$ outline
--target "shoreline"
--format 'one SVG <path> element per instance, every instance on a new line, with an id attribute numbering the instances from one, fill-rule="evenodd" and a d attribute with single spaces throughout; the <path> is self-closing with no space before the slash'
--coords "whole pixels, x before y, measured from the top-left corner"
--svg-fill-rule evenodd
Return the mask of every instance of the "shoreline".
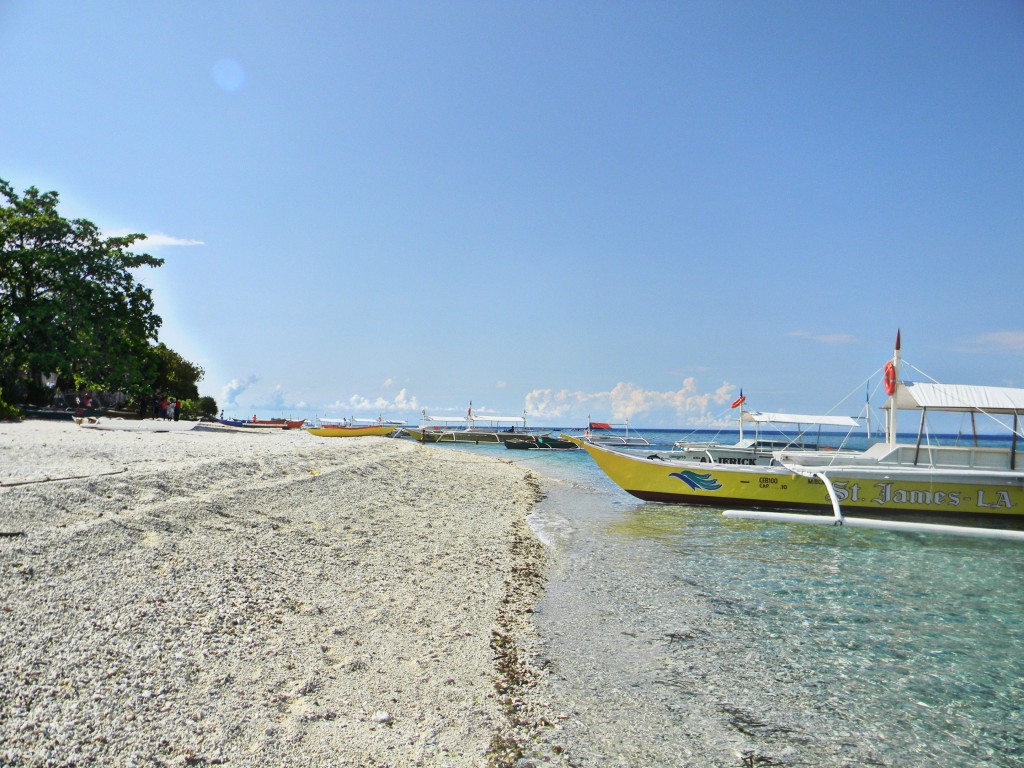
<path id="1" fill-rule="evenodd" d="M 542 700 L 543 676 L 532 662 L 532 611 L 544 587 L 546 551 L 525 520 L 541 495 L 540 480 L 529 469 L 491 457 L 441 452 L 413 442 L 380 438 L 324 439 L 298 431 L 243 433 L 212 430 L 157 434 L 88 430 L 59 422 L 0 424 L 0 569 L 3 581 L 0 630 L 0 763 L 7 765 L 392 765 L 505 766 L 538 761 L 536 731 L 550 723 Z"/>

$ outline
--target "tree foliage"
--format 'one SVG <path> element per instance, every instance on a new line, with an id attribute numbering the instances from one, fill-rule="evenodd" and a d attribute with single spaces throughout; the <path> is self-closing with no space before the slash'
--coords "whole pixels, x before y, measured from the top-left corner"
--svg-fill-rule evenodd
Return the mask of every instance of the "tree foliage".
<path id="1" fill-rule="evenodd" d="M 128 250 L 143 234 L 104 238 L 95 225 L 86 219 L 66 219 L 57 212 L 58 194 L 30 188 L 20 197 L 6 181 L 0 179 L 0 386 L 38 402 L 45 392 L 41 378 L 57 374 L 59 387 L 119 390 L 136 396 L 153 389 L 162 374 L 177 376 L 190 365 L 164 346 L 154 346 L 162 320 L 155 312 L 151 291 L 135 280 L 132 270 L 163 265 L 162 259 Z M 192 388 L 181 395 L 191 394 L 203 370 L 192 367 Z"/>
<path id="2" fill-rule="evenodd" d="M 157 374 L 154 383 L 154 387 L 156 391 L 185 399 L 199 399 L 198 382 L 204 375 L 204 369 L 186 360 L 179 354 L 160 342 L 153 350 L 156 361 Z"/>
<path id="3" fill-rule="evenodd" d="M 204 417 L 212 419 L 216 417 L 217 413 L 217 404 L 214 398 L 209 396 L 204 396 L 197 399 L 187 399 L 182 401 L 182 418 L 192 420 Z"/>

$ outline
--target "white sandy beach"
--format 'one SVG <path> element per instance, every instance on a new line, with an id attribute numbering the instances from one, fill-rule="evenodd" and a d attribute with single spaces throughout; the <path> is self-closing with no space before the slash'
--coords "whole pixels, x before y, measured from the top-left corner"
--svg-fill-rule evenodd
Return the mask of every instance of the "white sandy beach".
<path id="1" fill-rule="evenodd" d="M 543 720 L 529 694 L 542 685 L 529 665 L 530 612 L 542 586 L 544 551 L 525 521 L 539 494 L 538 479 L 520 466 L 492 458 L 382 438 L 322 439 L 300 431 L 243 432 L 217 431 L 159 434 L 87 430 L 65 422 L 0 423 L 0 764 L 5 766 L 136 765 L 317 766 L 456 766 L 533 765 L 536 758 L 520 752 L 536 722 Z"/>

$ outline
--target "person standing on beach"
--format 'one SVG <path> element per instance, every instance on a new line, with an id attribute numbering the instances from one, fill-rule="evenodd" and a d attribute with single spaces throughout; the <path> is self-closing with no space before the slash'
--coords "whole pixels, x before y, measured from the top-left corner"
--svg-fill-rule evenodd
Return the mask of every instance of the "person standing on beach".
<path id="1" fill-rule="evenodd" d="M 168 401 L 165 397 L 161 397 L 159 404 L 159 414 L 160 418 L 166 420 L 168 411 Z"/>
<path id="2" fill-rule="evenodd" d="M 180 400 L 175 399 L 174 408 L 174 418 L 175 422 L 180 420 L 181 408 L 182 406 Z"/>
<path id="3" fill-rule="evenodd" d="M 166 416 L 168 420 L 176 420 L 176 400 L 169 400 L 167 404 L 167 412 Z"/>

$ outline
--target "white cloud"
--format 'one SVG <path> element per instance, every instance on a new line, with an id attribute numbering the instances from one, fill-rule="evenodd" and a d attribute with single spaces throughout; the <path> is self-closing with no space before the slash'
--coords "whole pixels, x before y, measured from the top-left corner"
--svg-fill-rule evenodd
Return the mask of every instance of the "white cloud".
<path id="1" fill-rule="evenodd" d="M 395 381 L 396 380 L 392 377 L 388 377 L 383 383 L 384 388 L 389 388 L 394 385 Z"/>
<path id="2" fill-rule="evenodd" d="M 161 233 L 153 233 L 147 235 L 146 240 L 139 243 L 148 247 L 171 246 L 193 246 L 206 245 L 203 241 L 199 240 L 175 237 Z"/>
<path id="3" fill-rule="evenodd" d="M 146 234 L 146 238 L 135 242 L 129 249 L 133 251 L 143 251 L 148 249 L 166 246 L 198 246 L 205 245 L 204 241 L 177 237 L 158 232 Z M 104 237 L 122 237 L 131 234 L 139 234 L 138 232 L 128 229 L 121 228 L 102 232 Z"/>
<path id="4" fill-rule="evenodd" d="M 649 390 L 627 382 L 619 382 L 610 391 L 594 392 L 542 389 L 536 389 L 525 396 L 525 409 L 532 421 L 573 418 L 583 420 L 590 416 L 597 420 L 609 420 L 619 422 L 645 417 L 651 420 L 667 421 L 685 417 L 687 424 L 710 423 L 717 417 L 709 409 L 727 404 L 735 397 L 738 388 L 724 381 L 715 391 L 699 392 L 695 379 L 689 376 L 678 390 L 664 391 Z"/>
<path id="5" fill-rule="evenodd" d="M 1024 351 L 1024 331 L 1002 331 L 982 334 L 975 339 L 975 343 L 987 351 Z"/>
<path id="6" fill-rule="evenodd" d="M 237 397 L 249 389 L 260 380 L 254 375 L 250 375 L 243 379 L 234 378 L 226 385 L 222 387 L 219 402 L 224 406 L 230 407 L 236 405 Z"/>
<path id="7" fill-rule="evenodd" d="M 261 407 L 273 410 L 281 410 L 287 407 L 285 400 L 284 391 L 281 385 L 276 385 L 273 389 L 261 404 Z"/>
<path id="8" fill-rule="evenodd" d="M 507 382 L 503 380 L 498 380 L 500 381 L 497 381 L 495 386 L 499 389 L 506 388 L 507 386 Z"/>
<path id="9" fill-rule="evenodd" d="M 393 412 L 420 411 L 417 397 L 408 395 L 406 389 L 402 388 L 392 400 L 381 396 L 371 399 L 355 393 L 345 402 L 339 401 L 327 406 L 327 411 L 356 412 Z"/>
<path id="10" fill-rule="evenodd" d="M 851 334 L 814 334 L 804 331 L 793 331 L 788 335 L 803 338 L 825 344 L 850 344 L 858 342 L 858 338 Z"/>

